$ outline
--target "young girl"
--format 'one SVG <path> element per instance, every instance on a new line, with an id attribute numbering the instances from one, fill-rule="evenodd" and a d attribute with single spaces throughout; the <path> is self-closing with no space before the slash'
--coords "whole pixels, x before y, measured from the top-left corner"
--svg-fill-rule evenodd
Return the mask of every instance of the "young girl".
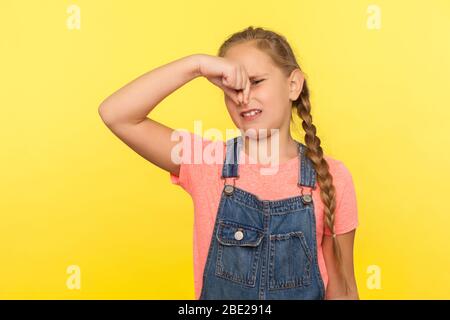
<path id="1" fill-rule="evenodd" d="M 159 167 L 169 172 L 172 183 L 180 185 L 191 195 L 194 205 L 194 271 L 196 299 L 358 299 L 353 263 L 353 247 L 355 232 L 358 222 L 355 192 L 350 172 L 342 162 L 324 154 L 312 120 L 309 93 L 305 77 L 286 38 L 270 30 L 250 27 L 233 35 L 223 43 L 217 56 L 195 54 L 181 58 L 142 75 L 105 99 L 99 107 L 101 118 L 111 131 L 140 155 Z M 233 122 L 242 134 L 224 141 L 213 141 L 189 132 L 186 148 L 182 149 L 183 161 L 179 163 L 173 159 L 173 151 L 180 143 L 172 138 L 174 130 L 147 117 L 159 102 L 186 83 L 201 75 L 223 90 L 226 106 Z M 264 144 L 277 148 L 269 148 L 270 157 L 277 157 L 277 171 L 262 175 L 262 169 L 267 169 L 260 150 Z M 290 133 L 293 110 L 302 120 L 305 144 L 293 139 Z M 195 146 L 200 146 L 201 155 L 207 150 L 215 150 L 222 162 L 195 161 Z M 259 154 L 252 157 L 249 146 L 256 144 Z M 173 112 L 189 112 L 180 108 Z"/>

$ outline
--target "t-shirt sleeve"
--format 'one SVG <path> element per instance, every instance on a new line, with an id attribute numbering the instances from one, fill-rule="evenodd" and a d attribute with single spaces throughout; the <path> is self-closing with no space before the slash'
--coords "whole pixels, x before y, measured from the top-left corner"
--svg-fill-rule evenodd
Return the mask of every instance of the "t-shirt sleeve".
<path id="1" fill-rule="evenodd" d="M 189 175 L 189 171 L 186 164 L 182 163 L 180 165 L 180 169 L 179 174 L 178 176 L 171 172 L 169 172 L 171 181 L 173 184 L 181 186 L 185 190 L 190 187 L 189 186 L 190 182 Z"/>
<path id="2" fill-rule="evenodd" d="M 341 234 L 349 232 L 356 228 L 358 225 L 358 215 L 356 195 L 355 188 L 351 174 L 347 167 L 340 161 L 338 161 L 333 177 L 333 181 L 336 191 L 336 204 L 334 226 L 336 234 Z M 327 225 L 324 232 L 327 235 L 332 235 Z"/>
<path id="3" fill-rule="evenodd" d="M 180 168 L 178 176 L 171 172 L 169 172 L 170 180 L 173 184 L 181 186 L 184 190 L 191 194 L 193 186 L 193 181 L 196 180 L 192 178 L 196 171 L 200 170 L 200 168 L 196 168 L 195 165 L 200 163 L 203 152 L 206 146 L 214 141 L 204 138 L 201 136 L 188 131 L 184 131 L 179 134 L 183 136 L 183 144 L 180 146 L 182 150 L 180 154 Z"/>

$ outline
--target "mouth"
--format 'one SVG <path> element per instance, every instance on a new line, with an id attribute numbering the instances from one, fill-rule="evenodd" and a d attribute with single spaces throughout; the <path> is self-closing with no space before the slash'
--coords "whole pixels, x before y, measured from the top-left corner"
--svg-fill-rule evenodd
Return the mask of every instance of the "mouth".
<path id="1" fill-rule="evenodd" d="M 240 113 L 240 115 L 244 120 L 249 121 L 253 120 L 257 118 L 261 115 L 262 111 L 263 110 L 259 109 L 255 108 L 255 109 L 246 110 L 246 111 Z"/>

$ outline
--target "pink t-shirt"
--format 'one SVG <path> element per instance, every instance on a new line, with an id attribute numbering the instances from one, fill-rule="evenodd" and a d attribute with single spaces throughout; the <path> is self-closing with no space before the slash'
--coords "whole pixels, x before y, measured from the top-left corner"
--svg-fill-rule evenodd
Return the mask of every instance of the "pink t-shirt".
<path id="1" fill-rule="evenodd" d="M 199 154 L 214 154 L 213 150 L 221 150 L 220 154 L 215 152 L 219 159 L 225 155 L 225 142 L 220 140 L 215 141 L 206 139 L 192 132 L 188 132 L 190 139 L 190 154 L 179 154 L 191 160 L 181 162 L 179 176 L 170 173 L 170 178 L 172 183 L 180 186 L 189 193 L 193 201 L 194 211 L 193 252 L 195 292 L 195 299 L 199 299 L 203 282 L 203 274 L 222 191 L 224 186 L 224 181 L 221 177 L 223 160 L 219 161 L 198 161 Z M 235 182 L 236 187 L 240 188 L 256 195 L 262 200 L 277 200 L 300 195 L 300 190 L 298 186 L 299 157 L 293 158 L 278 165 L 278 173 L 266 175 L 262 174 L 260 169 L 269 165 L 251 163 L 247 154 L 243 150 L 240 154 L 239 167 L 239 178 Z M 333 183 L 336 189 L 335 234 L 342 234 L 355 229 L 358 225 L 357 206 L 354 186 L 351 174 L 344 164 L 340 161 L 324 155 L 329 165 L 330 172 L 333 177 Z M 316 220 L 317 252 L 319 269 L 326 289 L 328 281 L 328 276 L 322 250 L 322 239 L 323 233 L 331 235 L 327 227 L 324 231 L 323 204 L 320 197 L 320 188 L 317 182 L 313 195 Z M 232 183 L 232 178 L 227 178 L 227 183 Z M 309 193 L 311 189 L 306 187 L 305 192 Z M 195 151 L 194 138 L 197 147 Z"/>

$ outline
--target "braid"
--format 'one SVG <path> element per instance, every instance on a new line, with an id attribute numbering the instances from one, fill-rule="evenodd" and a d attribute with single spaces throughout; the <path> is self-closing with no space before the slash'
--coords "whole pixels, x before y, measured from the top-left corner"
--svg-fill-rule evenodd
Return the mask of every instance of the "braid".
<path id="1" fill-rule="evenodd" d="M 324 158 L 322 147 L 320 146 L 321 140 L 316 134 L 316 128 L 312 121 L 311 108 L 308 91 L 305 80 L 303 89 L 300 95 L 300 102 L 297 107 L 297 112 L 302 120 L 302 126 L 305 132 L 305 141 L 307 148 L 306 155 L 312 162 L 317 173 L 317 180 L 321 191 L 320 195 L 324 206 L 324 217 L 327 225 L 333 236 L 333 239 L 336 239 L 334 230 L 335 210 L 336 205 L 335 194 L 335 189 L 333 183 L 333 179 L 330 173 L 328 164 Z M 341 258 L 339 249 L 335 251 L 337 259 Z M 335 244 L 338 241 L 334 240 Z"/>
<path id="2" fill-rule="evenodd" d="M 338 270 L 344 280 L 346 291 L 348 288 L 347 282 L 344 276 L 342 262 L 342 255 L 339 243 L 336 237 L 334 228 L 336 201 L 336 191 L 333 182 L 333 178 L 329 170 L 329 166 L 323 155 L 322 147 L 320 146 L 321 140 L 316 134 L 316 126 L 312 123 L 311 106 L 309 96 L 309 91 L 305 78 L 302 90 L 299 97 L 296 102 L 297 113 L 302 120 L 302 126 L 305 132 L 306 155 L 312 162 L 317 174 L 317 181 L 319 185 L 321 199 L 324 205 L 324 219 L 332 235 L 333 247 L 333 252 L 337 262 Z"/>
<path id="3" fill-rule="evenodd" d="M 333 182 L 333 178 L 329 171 L 329 166 L 327 162 L 324 158 L 323 151 L 320 145 L 321 141 L 316 135 L 316 127 L 312 124 L 311 107 L 308 89 L 305 78 L 302 90 L 298 98 L 292 102 L 292 108 L 296 108 L 297 113 L 302 120 L 302 126 L 305 132 L 306 155 L 312 162 L 317 174 L 317 180 L 321 191 L 320 192 L 321 199 L 324 205 L 324 220 L 326 225 L 331 232 L 333 237 L 333 252 L 338 270 L 348 291 L 347 281 L 343 271 L 341 250 L 334 230 L 336 201 L 336 192 Z M 217 55 L 223 57 L 228 49 L 234 45 L 247 42 L 252 41 L 258 49 L 266 53 L 279 68 L 288 77 L 294 69 L 301 69 L 297 62 L 293 51 L 286 38 L 282 35 L 270 30 L 259 27 L 248 26 L 249 27 L 230 36 L 220 47 Z"/>

